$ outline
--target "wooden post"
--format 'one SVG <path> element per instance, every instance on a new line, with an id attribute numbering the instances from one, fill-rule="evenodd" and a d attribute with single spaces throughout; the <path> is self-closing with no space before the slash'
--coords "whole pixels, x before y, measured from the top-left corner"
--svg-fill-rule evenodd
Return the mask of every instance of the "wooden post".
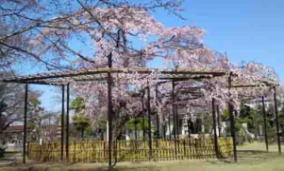
<path id="1" fill-rule="evenodd" d="M 26 161 L 26 154 L 27 150 L 26 149 L 27 133 L 27 119 L 28 103 L 28 84 L 25 84 L 25 93 L 24 108 L 24 128 L 23 143 L 23 162 L 25 165 Z"/>
<path id="2" fill-rule="evenodd" d="M 135 149 L 134 148 L 134 153 L 137 154 L 137 144 L 138 146 L 137 141 L 138 137 L 137 126 L 137 117 L 135 114 L 134 119 L 134 131 L 135 141 L 134 145 Z M 137 157 L 135 154 L 135 160 L 136 162 L 136 157 Z M 117 155 L 116 157 L 116 162 L 117 160 Z M 116 150 L 117 152 L 117 149 Z"/>
<path id="3" fill-rule="evenodd" d="M 163 125 L 163 139 L 166 139 L 166 127 L 165 116 L 163 116 L 163 122 L 164 120 Z"/>
<path id="4" fill-rule="evenodd" d="M 215 98 L 212 98 L 212 117 L 213 123 L 214 139 L 214 148 L 216 157 L 219 158 L 219 155 L 218 142 L 217 130 L 216 125 L 216 118 L 215 103 Z"/>
<path id="5" fill-rule="evenodd" d="M 144 99 L 144 95 L 145 93 L 143 89 L 143 93 L 141 97 L 142 112 L 143 121 L 142 119 L 142 123 L 143 135 L 143 141 L 145 141 L 146 137 L 145 122 L 145 115 L 144 110 L 145 112 Z"/>
<path id="6" fill-rule="evenodd" d="M 264 96 L 262 96 L 262 110 L 264 122 L 264 135 L 266 148 L 267 153 L 269 150 L 268 138 L 267 133 L 267 117 L 265 107 L 265 103 Z"/>
<path id="7" fill-rule="evenodd" d="M 178 108 L 176 104 L 175 106 L 175 117 L 176 125 L 175 123 L 176 127 L 176 137 L 178 141 L 179 139 L 179 130 L 180 132 L 179 125 L 179 121 Z"/>
<path id="8" fill-rule="evenodd" d="M 107 113 L 109 114 L 107 115 L 108 121 L 108 162 L 109 168 L 112 168 L 112 116 L 112 107 L 113 109 L 112 100 L 112 79 L 111 74 L 112 73 L 108 72 L 107 88 L 108 106 Z M 112 68 L 112 54 L 111 52 L 108 56 L 108 65 L 109 69 Z"/>
<path id="9" fill-rule="evenodd" d="M 159 114 L 159 110 L 157 110 L 156 119 L 156 123 L 157 133 L 157 137 L 155 138 L 159 139 L 160 137 L 160 129 Z M 156 99 L 158 99 L 158 85 L 155 86 L 155 91 Z"/>
<path id="10" fill-rule="evenodd" d="M 149 147 L 149 159 L 153 158 L 152 157 L 152 137 L 151 133 L 152 135 L 151 128 L 151 106 L 150 102 L 151 104 L 150 100 L 151 96 L 150 98 L 150 89 L 149 82 L 147 79 L 147 103 L 148 119 L 148 135 L 149 141 L 148 139 Z"/>
<path id="11" fill-rule="evenodd" d="M 169 136 L 170 141 L 172 139 L 171 126 L 171 116 L 169 113 L 168 120 L 168 124 Z"/>
<path id="12" fill-rule="evenodd" d="M 219 105 L 217 105 L 217 115 L 218 129 L 219 137 L 221 137 L 221 124 L 220 111 Z"/>
<path id="13" fill-rule="evenodd" d="M 277 94 L 277 90 L 275 86 L 274 88 L 274 105 L 275 113 L 276 121 L 275 119 L 276 123 L 276 129 L 277 135 L 278 151 L 280 155 L 282 153 L 281 148 L 280 133 L 279 126 L 279 122 L 278 109 Z"/>
<path id="14" fill-rule="evenodd" d="M 160 127 L 159 116 L 157 112 L 156 117 L 156 121 L 157 133 L 157 137 L 155 138 L 159 139 L 160 137 Z"/>
<path id="15" fill-rule="evenodd" d="M 69 161 L 69 109 L 70 93 L 70 86 L 68 82 L 67 87 L 67 94 L 66 109 L 66 160 Z"/>
<path id="16" fill-rule="evenodd" d="M 228 102 L 229 110 L 230 120 L 231 130 L 231 134 L 233 142 L 233 147 L 234 161 L 237 162 L 238 160 L 237 156 L 236 141 L 236 135 L 235 130 L 236 132 L 235 125 L 234 116 L 232 103 L 231 97 L 230 97 L 229 104 Z M 228 95 L 231 96 L 230 90 L 231 90 L 232 84 L 232 72 L 231 72 L 228 79 L 228 83 L 229 92 L 230 94 Z"/>
<path id="17" fill-rule="evenodd" d="M 65 87 L 66 86 L 62 85 L 62 104 L 61 119 L 61 154 L 60 152 L 61 156 L 61 159 L 63 162 L 64 158 L 64 129 L 65 131 L 64 127 L 65 123 L 64 119 L 65 115 L 64 117 L 65 110 L 64 112 L 65 108 L 64 104 L 65 100 Z"/>
<path id="18" fill-rule="evenodd" d="M 177 124 L 176 117 L 177 114 L 175 102 L 175 83 L 173 79 L 172 81 L 172 107 L 173 119 L 173 123 L 174 139 L 175 153 L 175 157 L 177 157 L 177 127 L 176 129 Z"/>
<path id="19" fill-rule="evenodd" d="M 137 117 L 135 114 L 134 119 L 134 131 L 135 137 L 135 141 L 137 141 L 138 137 L 137 126 L 137 120 L 138 122 Z M 136 143 L 137 142 L 135 142 L 135 143 Z"/>
<path id="20" fill-rule="evenodd" d="M 191 132 L 190 123 L 191 125 L 190 118 L 191 117 L 188 117 L 187 122 L 188 136 L 190 139 Z"/>

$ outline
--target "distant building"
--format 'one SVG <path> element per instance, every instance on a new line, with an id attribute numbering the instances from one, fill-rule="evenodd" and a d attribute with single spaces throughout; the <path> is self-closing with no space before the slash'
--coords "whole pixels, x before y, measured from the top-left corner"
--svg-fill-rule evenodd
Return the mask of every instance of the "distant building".
<path id="1" fill-rule="evenodd" d="M 6 151 L 20 151 L 22 150 L 23 138 L 24 126 L 22 125 L 13 125 L 11 126 L 10 126 L 5 130 L 1 136 L 2 137 L 0 141 L 2 145 L 3 144 L 6 148 Z"/>
<path id="2" fill-rule="evenodd" d="M 10 125 L 0 136 L 0 145 L 4 146 L 6 149 L 6 151 L 14 152 L 15 151 L 22 151 L 23 138 L 24 134 L 24 126 L 22 125 Z M 39 128 L 39 130 L 34 130 L 28 129 L 27 136 L 27 143 L 31 142 L 32 143 L 40 143 L 49 141 L 53 141 L 61 137 L 61 130 L 60 126 L 52 125 L 44 125 Z"/>

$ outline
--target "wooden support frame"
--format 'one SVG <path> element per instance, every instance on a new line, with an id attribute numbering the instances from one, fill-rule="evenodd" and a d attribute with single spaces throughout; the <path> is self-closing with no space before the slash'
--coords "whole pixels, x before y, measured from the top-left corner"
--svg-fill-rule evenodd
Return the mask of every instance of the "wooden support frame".
<path id="1" fill-rule="evenodd" d="M 230 117 L 231 133 L 232 138 L 233 142 L 233 151 L 234 161 L 237 162 L 238 160 L 237 154 L 236 139 L 235 122 L 235 121 L 232 102 L 230 98 L 230 101 L 228 103 L 229 113 Z M 228 78 L 228 85 L 229 93 L 232 87 L 232 77 L 233 73 L 230 73 L 229 77 Z M 230 94 L 229 96 L 231 96 Z"/>
<path id="2" fill-rule="evenodd" d="M 278 153 L 280 154 L 282 153 L 281 146 L 280 132 L 279 119 L 278 107 L 277 96 L 277 91 L 276 87 L 273 87 L 274 91 L 274 107 L 276 127 L 277 140 L 278 148 Z"/>
<path id="3" fill-rule="evenodd" d="M 263 116 L 264 128 L 264 134 L 265 142 L 266 150 L 268 153 L 269 149 L 268 137 L 267 130 L 267 115 L 265 107 L 265 98 L 266 97 L 262 96 L 262 112 Z"/>
<path id="4" fill-rule="evenodd" d="M 157 134 L 156 138 L 159 139 L 160 139 L 160 124 L 159 120 L 160 122 L 159 117 L 159 111 L 157 111 L 156 116 L 156 122 Z M 156 83 L 155 90 L 155 95 L 158 100 L 158 86 Z"/>
<path id="5" fill-rule="evenodd" d="M 189 80 L 193 80 L 212 79 L 210 78 L 225 76 L 227 73 L 223 71 L 201 71 L 179 70 L 172 70 L 174 71 L 166 70 L 154 70 L 142 68 L 119 68 L 107 67 L 105 68 L 100 68 L 88 70 L 76 70 L 78 71 L 69 70 L 60 72 L 42 73 L 33 75 L 5 78 L 1 80 L 2 82 L 19 83 L 41 84 L 42 85 L 61 85 L 69 83 L 74 81 L 78 82 L 95 81 L 108 81 L 108 73 L 123 74 L 130 74 L 137 73 L 143 75 L 147 75 L 155 73 L 157 74 L 157 80 L 169 80 L 169 81 L 173 80 L 180 81 Z"/>
<path id="6" fill-rule="evenodd" d="M 217 118 L 218 132 L 218 136 L 221 137 L 221 126 L 222 128 L 221 122 L 222 124 L 220 114 L 220 109 L 219 105 L 216 106 L 217 114 Z"/>
<path id="7" fill-rule="evenodd" d="M 146 139 L 146 135 L 145 120 L 145 108 L 144 101 L 145 91 L 143 91 L 142 94 L 141 99 L 142 113 L 142 118 L 143 118 L 142 122 L 143 136 L 143 141 L 147 140 Z"/>
<path id="8" fill-rule="evenodd" d="M 214 141 L 214 148 L 216 157 L 219 158 L 219 153 L 218 140 L 217 131 L 216 112 L 215 98 L 212 98 L 212 117 L 213 125 Z"/>
<path id="9" fill-rule="evenodd" d="M 66 160 L 69 161 L 69 121 L 70 123 L 69 119 L 70 121 L 69 115 L 69 111 L 70 95 L 70 86 L 68 83 L 66 87 L 67 91 L 66 104 L 66 150 L 65 148 L 66 155 Z"/>
<path id="10" fill-rule="evenodd" d="M 175 153 L 175 157 L 177 157 L 177 107 L 175 103 L 176 102 L 175 97 L 175 82 L 176 81 L 172 80 L 172 107 L 173 123 L 173 127 L 174 137 Z"/>
<path id="11" fill-rule="evenodd" d="M 229 73 L 223 72 L 205 72 L 183 71 L 156 71 L 145 69 L 122 69 L 112 68 L 112 56 L 111 53 L 108 57 L 108 68 L 101 68 L 93 70 L 74 71 L 70 71 L 64 72 L 39 74 L 32 76 L 19 77 L 15 77 L 8 79 L 4 79 L 0 81 L 7 82 L 18 83 L 31 84 L 58 85 L 64 86 L 72 81 L 78 81 L 76 82 L 85 81 L 107 81 L 108 90 L 108 122 L 109 124 L 108 131 L 109 134 L 108 141 L 109 168 L 112 164 L 112 149 L 113 145 L 112 134 L 112 119 L 113 115 L 112 94 L 112 73 L 122 74 L 130 74 L 135 73 L 148 75 L 154 72 L 158 73 L 160 75 L 154 80 L 173 81 L 171 82 L 178 81 L 193 80 L 210 79 L 216 77 L 224 76 Z M 149 156 L 152 156 L 151 114 L 150 93 L 149 81 L 148 79 L 147 94 L 147 102 L 148 120 L 149 152 Z M 229 101 L 228 104 L 230 116 L 231 128 L 231 132 L 233 140 L 234 160 L 237 161 L 236 141 L 235 126 L 233 107 L 231 101 Z M 277 137 L 279 152 L 281 155 L 281 147 L 279 129 L 277 98 L 276 87 L 274 87 L 274 97 L 275 109 L 277 132 Z M 62 124 L 61 122 L 62 129 L 61 146 L 62 144 L 61 154 L 62 154 L 61 158 L 64 159 L 64 151 L 63 147 L 64 141 L 68 144 L 68 138 L 67 134 L 64 140 L 64 89 L 62 95 Z M 178 124 L 177 111 L 176 107 L 173 103 L 173 121 L 174 137 L 177 141 L 177 126 Z M 238 86 L 232 86 L 232 79 L 231 77 L 235 75 L 231 72 L 228 79 L 229 87 L 229 91 L 232 87 L 236 87 Z M 26 140 L 27 128 L 25 128 L 24 144 L 24 148 L 26 148 Z M 27 113 L 27 99 L 25 101 L 25 120 Z M 173 90 L 173 101 L 180 100 L 177 98 L 175 98 L 176 95 Z M 67 144 L 66 149 L 66 156 L 68 156 L 68 146 Z M 247 87 L 239 85 L 239 87 Z M 66 133 L 68 129 L 66 125 Z M 98 74 L 98 77 L 93 76 Z M 27 151 L 24 149 L 24 153 Z"/>
<path id="12" fill-rule="evenodd" d="M 112 167 L 112 143 L 113 139 L 112 132 L 112 118 L 113 112 L 112 95 L 112 79 L 111 72 L 108 72 L 107 89 L 108 107 L 107 113 L 108 113 L 107 117 L 108 121 L 108 165 L 111 170 Z M 112 68 L 112 54 L 111 52 L 108 56 L 108 67 L 111 68 Z"/>
<path id="13" fill-rule="evenodd" d="M 150 103 L 151 98 L 150 89 L 149 82 L 147 79 L 147 103 L 148 119 L 148 136 L 149 152 L 149 160 L 153 159 L 152 158 L 152 133 L 151 118 L 151 101 Z"/>
<path id="14" fill-rule="evenodd" d="M 62 162 L 64 159 L 64 142 L 65 136 L 64 138 L 65 132 L 65 115 L 64 117 L 65 113 L 65 87 L 66 86 L 62 85 L 62 102 L 61 117 L 61 149 L 60 153 Z"/>
<path id="15" fill-rule="evenodd" d="M 27 120 L 28 104 L 28 97 L 29 85 L 27 84 L 25 84 L 25 91 L 24 106 L 24 128 L 23 143 L 23 161 L 24 165 L 26 163 L 27 147 Z"/>

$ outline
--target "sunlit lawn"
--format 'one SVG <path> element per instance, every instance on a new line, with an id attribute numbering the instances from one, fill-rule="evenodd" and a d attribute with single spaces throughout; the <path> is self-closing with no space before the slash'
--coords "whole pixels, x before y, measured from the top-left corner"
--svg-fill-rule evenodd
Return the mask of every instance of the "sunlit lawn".
<path id="1" fill-rule="evenodd" d="M 268 153 L 264 152 L 265 147 L 264 144 L 258 143 L 253 143 L 251 144 L 246 144 L 242 146 L 238 147 L 239 162 L 235 163 L 227 160 L 226 161 L 208 160 L 196 160 L 178 161 L 156 162 L 125 163 L 118 163 L 114 171 L 129 171 L 131 170 L 136 171 L 284 171 L 284 153 L 281 157 L 277 152 L 277 145 L 271 145 L 269 149 L 273 152 Z M 65 164 L 55 163 L 33 164 L 32 163 L 25 165 L 18 165 L 11 167 L 2 168 L 2 170 L 67 170 L 73 170 L 71 171 L 80 170 L 93 170 L 97 171 L 102 170 L 107 170 L 106 165 L 100 164 Z"/>

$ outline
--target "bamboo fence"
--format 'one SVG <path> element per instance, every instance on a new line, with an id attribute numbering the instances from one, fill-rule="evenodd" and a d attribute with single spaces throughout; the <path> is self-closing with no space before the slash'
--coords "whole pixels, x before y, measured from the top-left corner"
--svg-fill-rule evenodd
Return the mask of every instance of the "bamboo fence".
<path id="1" fill-rule="evenodd" d="M 112 155 L 116 162 L 125 161 L 141 161 L 152 160 L 156 161 L 169 160 L 198 159 L 207 159 L 216 157 L 213 138 L 200 138 L 198 139 L 172 140 L 153 140 L 152 152 L 151 154 L 149 148 L 148 141 L 125 141 L 121 140 L 115 141 L 113 147 L 113 151 Z M 80 162 L 107 162 L 108 158 L 108 144 L 106 141 L 90 140 L 86 140 L 82 141 L 71 142 L 69 145 L 69 156 L 68 161 L 73 163 Z M 49 143 L 37 144 L 28 144 L 28 155 L 29 159 L 43 162 L 50 161 L 60 161 L 60 151 L 61 147 L 60 143 L 54 142 L 47 142 Z M 231 138 L 225 138 L 223 137 L 218 139 L 219 152 L 219 156 L 224 158 L 231 157 L 232 153 L 232 142 Z"/>

